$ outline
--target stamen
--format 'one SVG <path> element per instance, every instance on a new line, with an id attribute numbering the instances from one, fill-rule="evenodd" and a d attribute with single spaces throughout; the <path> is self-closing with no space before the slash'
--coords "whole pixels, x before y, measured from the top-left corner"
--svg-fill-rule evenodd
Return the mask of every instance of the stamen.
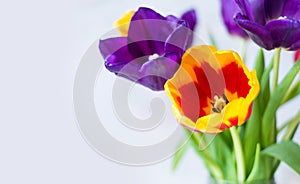
<path id="1" fill-rule="evenodd" d="M 221 97 L 219 95 L 215 94 L 214 97 L 214 102 L 211 102 L 212 107 L 213 105 L 212 111 L 217 113 L 221 113 L 221 112 L 226 105 L 226 104 L 230 103 L 229 102 L 226 96 L 225 95 L 224 93 Z"/>
<path id="2" fill-rule="evenodd" d="M 149 56 L 148 60 L 154 60 L 160 57 L 159 56 L 156 52 L 155 54 Z"/>
<path id="3" fill-rule="evenodd" d="M 278 20 L 286 19 L 288 17 L 286 16 L 282 16 L 278 17 Z"/>

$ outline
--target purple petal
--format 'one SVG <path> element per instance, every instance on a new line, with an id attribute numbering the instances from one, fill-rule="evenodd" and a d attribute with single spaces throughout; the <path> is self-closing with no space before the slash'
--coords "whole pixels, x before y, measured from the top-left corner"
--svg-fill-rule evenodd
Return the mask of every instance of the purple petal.
<path id="1" fill-rule="evenodd" d="M 166 15 L 166 19 L 168 22 L 172 22 L 176 24 L 170 24 L 175 26 L 172 28 L 175 28 L 180 20 L 181 19 L 179 19 L 176 17 L 172 15 L 168 15 L 167 17 Z"/>
<path id="2" fill-rule="evenodd" d="M 243 14 L 249 18 L 249 20 L 254 21 L 262 25 L 264 25 L 266 21 L 265 13 L 264 0 L 235 0 L 236 2 L 239 6 L 242 11 Z"/>
<path id="3" fill-rule="evenodd" d="M 109 55 L 113 54 L 121 48 L 127 45 L 127 38 L 125 37 L 114 37 L 116 38 L 111 38 L 103 40 L 100 40 L 99 44 L 99 48 L 102 55 L 105 58 Z"/>
<path id="4" fill-rule="evenodd" d="M 129 27 L 128 36 L 128 42 L 133 44 L 129 46 L 129 49 L 136 58 L 140 55 L 135 55 L 134 50 L 139 47 L 144 55 L 151 55 L 155 53 L 162 53 L 164 49 L 162 44 L 159 42 L 165 42 L 166 38 L 172 33 L 174 25 L 172 28 L 171 24 L 177 24 L 172 22 L 168 22 L 165 17 L 164 17 L 152 10 L 148 8 L 140 8 L 133 16 Z"/>
<path id="5" fill-rule="evenodd" d="M 267 29 L 263 26 L 247 19 L 240 14 L 237 14 L 235 18 L 236 23 L 242 28 L 246 31 L 253 41 L 260 46 L 268 50 L 273 49 L 273 43 L 272 39 L 271 34 L 268 29 Z"/>
<path id="6" fill-rule="evenodd" d="M 182 56 L 187 48 L 191 45 L 192 40 L 193 36 L 193 31 L 188 28 L 184 26 L 184 24 L 175 29 L 174 31 L 168 38 L 165 44 L 165 53 L 176 53 L 180 56 Z"/>
<path id="7" fill-rule="evenodd" d="M 285 4 L 283 8 L 283 10 L 281 16 L 287 16 L 288 18 L 292 18 L 297 20 L 300 21 L 300 1 L 298 0 L 285 0 Z"/>
<path id="8" fill-rule="evenodd" d="M 181 17 L 181 19 L 186 21 L 188 26 L 191 30 L 194 30 L 197 22 L 197 18 L 196 13 L 194 9 L 192 9 L 184 13 Z"/>
<path id="9" fill-rule="evenodd" d="M 122 67 L 116 74 L 119 76 L 123 77 L 130 80 L 134 82 L 138 82 L 136 81 L 141 78 L 141 75 L 139 71 L 143 64 L 144 63 L 147 61 L 148 57 L 142 57 L 132 60 L 131 62 L 127 63 L 124 65 Z"/>
<path id="10" fill-rule="evenodd" d="M 126 37 L 117 37 L 115 38 L 111 38 L 103 40 L 100 40 L 99 44 L 99 48 L 102 55 L 105 59 L 105 65 L 108 70 L 112 72 L 117 72 L 126 64 L 134 59 L 134 58 L 130 53 L 127 46 L 127 41 Z"/>
<path id="11" fill-rule="evenodd" d="M 273 41 L 273 47 L 282 47 L 286 48 L 290 47 L 293 43 L 299 40 L 300 32 L 300 22 L 296 21 L 295 20 L 286 18 L 287 19 L 281 19 L 273 20 L 269 22 L 266 24 L 266 28 L 271 32 L 272 39 Z"/>
<path id="12" fill-rule="evenodd" d="M 248 34 L 238 26 L 234 20 L 234 15 L 239 12 L 241 11 L 238 5 L 237 4 L 234 0 L 222 0 L 221 3 L 221 11 L 223 20 L 226 27 L 229 33 L 233 35 L 237 35 L 242 37 L 244 38 L 248 38 Z"/>
<path id="13" fill-rule="evenodd" d="M 300 40 L 294 43 L 290 46 L 289 50 L 293 51 L 298 50 L 300 49 Z"/>
<path id="14" fill-rule="evenodd" d="M 285 1 L 286 0 L 265 0 L 265 10 L 266 18 L 269 20 L 275 19 L 279 17 L 281 15 Z"/>
<path id="15" fill-rule="evenodd" d="M 140 70 L 141 76 L 141 78 L 137 82 L 153 90 L 164 90 L 164 85 L 166 81 L 172 77 L 177 70 L 179 66 L 179 61 L 181 57 L 180 57 L 176 54 L 169 54 L 164 57 L 156 58 L 158 59 L 151 60 L 145 63 Z"/>

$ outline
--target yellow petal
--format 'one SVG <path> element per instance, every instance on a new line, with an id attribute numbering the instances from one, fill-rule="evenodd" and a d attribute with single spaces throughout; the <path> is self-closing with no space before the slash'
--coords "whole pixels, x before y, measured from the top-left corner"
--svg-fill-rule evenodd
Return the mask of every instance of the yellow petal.
<path id="1" fill-rule="evenodd" d="M 127 36 L 128 34 L 128 32 L 130 21 L 132 17 L 135 12 L 135 11 L 132 10 L 124 14 L 121 18 L 114 22 L 114 27 L 118 28 L 122 36 Z"/>

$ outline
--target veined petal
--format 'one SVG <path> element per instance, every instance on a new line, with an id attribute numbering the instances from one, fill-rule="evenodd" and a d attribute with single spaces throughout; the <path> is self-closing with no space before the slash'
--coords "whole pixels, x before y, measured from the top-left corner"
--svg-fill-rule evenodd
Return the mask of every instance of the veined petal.
<path id="1" fill-rule="evenodd" d="M 286 18 L 282 19 L 279 19 L 270 21 L 266 24 L 266 28 L 270 31 L 272 37 L 273 43 L 273 47 L 282 47 L 287 48 L 291 46 L 292 44 L 300 39 L 300 21 L 296 21 L 292 19 Z"/>
<path id="2" fill-rule="evenodd" d="M 160 43 L 164 43 L 169 36 L 173 31 L 174 24 L 176 25 L 177 23 L 167 21 L 166 18 L 154 11 L 149 8 L 139 8 L 137 12 L 133 16 L 129 27 L 128 36 L 128 43 L 131 44 L 128 49 L 133 52 L 137 47 L 142 51 L 143 55 L 151 55 L 155 53 L 161 54 L 164 50 L 164 44 L 158 44 Z M 138 57 L 140 56 L 135 56 Z"/>
<path id="3" fill-rule="evenodd" d="M 237 4 L 238 4 L 244 15 L 245 15 L 250 19 L 248 20 L 254 21 L 262 25 L 264 25 L 266 21 L 265 8 L 265 0 L 235 0 Z"/>
<path id="4" fill-rule="evenodd" d="M 285 2 L 282 13 L 281 12 L 281 16 L 287 16 L 285 17 L 290 18 L 300 21 L 300 1 L 298 0 L 285 0 Z"/>

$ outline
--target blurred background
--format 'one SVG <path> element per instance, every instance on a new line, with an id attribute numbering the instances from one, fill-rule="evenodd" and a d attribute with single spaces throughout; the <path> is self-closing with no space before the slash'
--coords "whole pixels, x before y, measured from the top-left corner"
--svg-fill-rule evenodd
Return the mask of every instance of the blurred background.
<path id="1" fill-rule="evenodd" d="M 100 0 L 57 0 L 47 1 L 29 0 L 25 1 L 17 0 L 10 1 L 1 1 L 0 12 L 1 21 L 0 38 L 0 85 L 0 183 L 10 184 L 25 183 L 35 184 L 42 183 L 70 183 L 77 184 L 86 183 L 90 184 L 103 183 L 159 184 L 206 183 L 209 177 L 207 172 L 202 162 L 194 153 L 192 149 L 188 151 L 175 172 L 171 172 L 172 158 L 150 166 L 136 167 L 117 164 L 100 156 L 85 142 L 78 127 L 73 109 L 73 86 L 77 68 L 84 54 L 92 44 L 104 34 L 111 30 L 113 22 L 129 10 L 144 6 L 150 7 L 164 15 L 172 14 L 178 16 L 190 8 L 195 8 L 198 15 L 198 23 L 196 31 L 205 43 L 209 43 L 208 33 L 214 35 L 220 49 L 230 49 L 241 52 L 242 40 L 229 36 L 221 21 L 220 10 L 220 2 L 216 0 L 183 0 L 112 0 L 108 1 Z M 276 183 L 282 183 L 295 184 L 300 182 L 300 176 L 288 168 L 285 164 L 281 164 L 276 176 Z M 297 112 L 300 100 L 298 97 L 294 102 L 281 109 L 278 115 L 283 122 Z M 284 52 L 282 58 L 284 62 L 279 70 L 282 74 L 293 65 L 293 53 Z M 252 68 L 252 62 L 258 50 L 256 45 L 249 43 L 247 51 L 247 65 Z M 115 76 L 107 73 L 108 81 L 102 83 L 99 76 L 99 84 L 94 88 L 100 94 Z M 108 103 L 97 103 L 101 101 L 99 96 L 95 96 L 96 102 L 97 109 L 100 114 L 103 106 L 110 111 L 112 105 Z M 128 132 L 118 131 L 113 132 L 112 126 L 107 125 L 108 129 L 120 139 L 125 138 Z M 298 143 L 300 139 L 299 130 L 295 138 Z M 271 56 L 273 52 L 267 52 L 267 59 Z M 169 122 L 173 127 L 178 125 L 174 122 Z"/>

